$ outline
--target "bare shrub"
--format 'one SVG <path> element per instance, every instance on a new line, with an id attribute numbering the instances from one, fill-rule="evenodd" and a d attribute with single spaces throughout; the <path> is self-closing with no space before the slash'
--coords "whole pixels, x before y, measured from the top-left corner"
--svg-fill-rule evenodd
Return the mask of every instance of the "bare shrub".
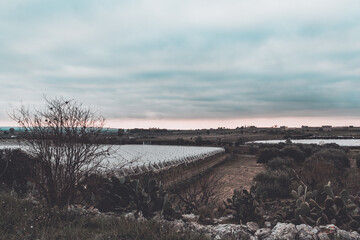
<path id="1" fill-rule="evenodd" d="M 345 181 L 345 187 L 348 192 L 352 195 L 356 196 L 356 195 L 360 194 L 360 173 L 359 169 L 353 168 L 351 168 L 347 173 L 347 175 Z"/>
<path id="2" fill-rule="evenodd" d="M 207 206 L 211 206 L 216 207 L 219 201 L 219 194 L 220 194 L 219 190 L 220 184 L 219 182 L 220 176 L 218 172 L 213 172 L 202 177 L 197 181 L 191 184 L 185 189 L 177 194 L 177 197 L 180 203 L 185 209 L 184 209 L 186 213 L 198 213 L 200 208 Z"/>
<path id="3" fill-rule="evenodd" d="M 288 157 L 294 159 L 294 160 L 296 163 L 300 163 L 304 162 L 305 158 L 305 154 L 304 153 L 298 146 L 294 145 L 290 145 L 285 147 L 281 150 L 281 155 L 284 157 Z"/>
<path id="4" fill-rule="evenodd" d="M 360 155 L 359 153 L 356 157 L 356 164 L 357 168 L 360 168 Z"/>
<path id="5" fill-rule="evenodd" d="M 294 161 L 290 158 L 277 157 L 269 161 L 268 162 L 266 166 L 269 170 L 285 170 L 293 167 L 294 163 Z"/>
<path id="6" fill-rule="evenodd" d="M 22 142 L 27 152 L 36 159 L 36 188 L 43 199 L 50 205 L 57 205 L 61 207 L 73 202 L 75 200 L 77 193 L 90 175 L 98 170 L 103 159 L 108 154 L 109 148 L 96 143 L 102 133 L 105 120 L 104 118 L 73 100 L 65 100 L 62 98 L 57 98 L 51 99 L 45 98 L 45 109 L 36 109 L 32 112 L 23 106 L 13 111 L 11 118 L 17 122 L 24 131 Z"/>
<path id="7" fill-rule="evenodd" d="M 212 224 L 214 223 L 213 218 L 214 220 L 214 210 L 213 206 L 209 205 L 211 206 L 204 206 L 200 207 L 198 211 L 199 217 L 198 221 L 202 224 Z"/>
<path id="8" fill-rule="evenodd" d="M 323 160 L 321 161 L 310 161 L 306 160 L 302 168 L 303 169 L 298 170 L 300 179 L 308 186 L 309 186 L 313 189 L 323 190 L 323 186 L 327 184 L 328 181 L 331 181 L 333 184 L 333 189 L 336 191 L 343 188 L 343 172 L 335 166 L 332 162 Z"/>
<path id="9" fill-rule="evenodd" d="M 319 151 L 315 153 L 309 158 L 305 161 L 305 163 L 310 162 L 329 162 L 333 164 L 337 169 L 342 169 L 350 167 L 350 162 L 345 152 L 340 149 L 328 148 Z"/>
<path id="10" fill-rule="evenodd" d="M 258 158 L 257 163 L 266 163 L 270 160 L 276 157 L 282 156 L 281 155 L 280 151 L 276 148 L 265 148 L 261 150 Z"/>

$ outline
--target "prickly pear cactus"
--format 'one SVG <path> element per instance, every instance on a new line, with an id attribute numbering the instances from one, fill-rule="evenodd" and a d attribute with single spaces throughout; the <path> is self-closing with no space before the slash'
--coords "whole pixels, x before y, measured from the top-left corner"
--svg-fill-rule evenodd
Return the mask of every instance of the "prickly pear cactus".
<path id="1" fill-rule="evenodd" d="M 157 213 L 161 213 L 164 218 L 169 219 L 176 219 L 181 217 L 180 212 L 173 209 L 172 204 L 169 200 L 166 192 L 162 184 L 153 179 L 150 179 L 150 175 L 145 175 L 143 182 L 143 187 L 140 186 L 139 179 L 131 180 L 129 176 L 120 178 L 112 177 L 106 185 L 106 194 L 97 206 L 99 210 L 107 212 L 111 211 L 116 212 L 120 212 L 137 211 L 137 213 L 142 213 L 144 217 L 149 218 L 153 217 Z"/>
<path id="2" fill-rule="evenodd" d="M 317 197 L 318 193 L 316 191 L 310 192 L 307 191 L 307 187 L 299 186 L 297 191 L 293 190 L 291 194 L 296 200 L 296 208 L 294 211 L 294 217 L 291 221 L 298 224 L 302 223 L 312 225 L 334 224 L 341 228 L 359 231 L 360 223 L 360 215 L 358 214 L 360 211 L 359 203 L 355 201 L 356 197 L 352 196 L 345 190 L 341 191 L 340 196 L 335 196 L 331 187 L 331 182 L 324 186 L 325 201 L 321 202 L 317 201 Z"/>
<path id="3" fill-rule="evenodd" d="M 249 192 L 245 189 L 235 189 L 233 195 L 231 199 L 229 197 L 224 203 L 225 207 L 234 211 L 235 218 L 239 221 L 244 223 L 251 220 L 252 221 L 262 216 L 262 208 L 260 203 L 256 198 L 254 193 L 250 192 Z"/>

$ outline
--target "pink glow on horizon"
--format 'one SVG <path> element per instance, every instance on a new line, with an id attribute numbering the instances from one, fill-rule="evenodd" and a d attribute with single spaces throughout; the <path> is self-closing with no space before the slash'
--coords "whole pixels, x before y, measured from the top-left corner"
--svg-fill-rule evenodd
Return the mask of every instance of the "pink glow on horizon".
<path id="1" fill-rule="evenodd" d="M 271 127 L 275 125 L 293 127 L 300 127 L 303 125 L 314 127 L 325 125 L 340 126 L 360 126 L 360 118 L 352 117 L 277 117 L 270 117 L 268 118 L 254 118 L 220 119 L 108 119 L 106 122 L 106 126 L 113 128 L 122 128 L 126 129 L 139 128 L 155 128 L 178 129 L 205 129 L 223 127 L 234 129 L 233 128 L 244 126 Z"/>
<path id="2" fill-rule="evenodd" d="M 271 127 L 275 125 L 279 126 L 298 127 L 304 125 L 312 127 L 318 127 L 323 125 L 342 126 L 360 126 L 360 117 L 277 117 L 270 117 L 266 118 L 262 117 L 256 118 L 244 118 L 222 119 L 106 119 L 106 127 L 115 128 L 131 129 L 134 128 L 151 128 L 182 129 L 205 129 L 223 127 L 234 129 L 233 128 L 244 126 Z M 1 121 L 0 126 L 7 127 L 15 127 L 18 125 L 13 121 Z"/>

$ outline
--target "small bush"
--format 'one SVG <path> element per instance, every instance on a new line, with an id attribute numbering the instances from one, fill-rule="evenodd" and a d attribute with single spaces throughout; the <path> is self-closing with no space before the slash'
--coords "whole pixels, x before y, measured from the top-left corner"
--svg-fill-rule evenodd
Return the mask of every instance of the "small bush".
<path id="1" fill-rule="evenodd" d="M 356 164 L 357 168 L 360 168 L 360 153 L 356 158 Z"/>
<path id="2" fill-rule="evenodd" d="M 213 224 L 214 214 L 214 208 L 211 206 L 204 206 L 200 208 L 199 209 L 199 223 L 204 224 Z"/>
<path id="3" fill-rule="evenodd" d="M 287 158 L 277 157 L 273 159 L 269 161 L 268 160 L 267 168 L 270 170 L 284 170 L 292 167 L 293 165 L 293 160 L 291 158 Z"/>
<path id="4" fill-rule="evenodd" d="M 325 144 L 321 147 L 335 149 L 340 149 L 341 148 L 340 145 L 339 145 L 335 143 L 329 143 Z"/>
<path id="5" fill-rule="evenodd" d="M 292 182 L 290 177 L 288 173 L 284 171 L 265 171 L 267 172 L 262 172 L 255 176 L 254 181 L 255 179 L 255 186 L 257 195 L 261 195 L 265 198 L 288 198 L 291 190 L 291 184 Z"/>
<path id="6" fill-rule="evenodd" d="M 296 163 L 300 163 L 304 162 L 305 158 L 305 154 L 304 153 L 299 147 L 294 145 L 284 147 L 281 151 L 281 153 L 283 157 L 288 157 L 294 159 L 294 160 Z"/>
<path id="7" fill-rule="evenodd" d="M 199 146 L 203 145 L 203 140 L 201 136 L 199 136 L 195 138 L 195 143 L 198 147 Z"/>
<path id="8" fill-rule="evenodd" d="M 299 174 L 302 181 L 312 189 L 316 189 L 323 192 L 323 186 L 326 185 L 329 180 L 333 183 L 334 190 L 337 190 L 343 188 L 343 172 L 335 166 L 333 162 L 329 161 L 316 161 L 312 160 L 310 161 L 306 160 Z"/>
<path id="9" fill-rule="evenodd" d="M 33 179 L 36 174 L 35 163 L 36 160 L 27 154 L 23 151 L 19 149 L 0 149 L 0 180 L 3 185 L 8 189 L 12 189 L 19 194 L 25 194 L 28 190 L 29 182 L 33 182 Z"/>
<path id="10" fill-rule="evenodd" d="M 346 154 L 343 150 L 337 149 L 324 149 L 317 152 L 307 159 L 306 162 L 315 161 L 319 162 L 320 161 L 332 163 L 336 168 L 341 170 L 345 168 L 349 168 L 350 166 L 350 162 Z"/>
<path id="11" fill-rule="evenodd" d="M 249 154 L 254 155 L 258 153 L 259 151 L 259 147 L 255 146 L 250 146 L 249 149 Z"/>
<path id="12" fill-rule="evenodd" d="M 345 187 L 351 195 L 357 196 L 356 195 L 360 196 L 360 173 L 359 169 L 351 168 L 348 172 L 346 176 L 345 183 Z"/>
<path id="13" fill-rule="evenodd" d="M 266 148 L 262 150 L 261 149 L 257 162 L 260 163 L 266 163 L 270 160 L 276 157 L 277 157 L 281 156 L 280 151 L 276 148 Z"/>
<path id="14" fill-rule="evenodd" d="M 297 145 L 304 154 L 305 156 L 305 158 L 307 158 L 314 154 L 315 152 L 319 150 L 319 145 L 315 144 L 297 144 Z"/>

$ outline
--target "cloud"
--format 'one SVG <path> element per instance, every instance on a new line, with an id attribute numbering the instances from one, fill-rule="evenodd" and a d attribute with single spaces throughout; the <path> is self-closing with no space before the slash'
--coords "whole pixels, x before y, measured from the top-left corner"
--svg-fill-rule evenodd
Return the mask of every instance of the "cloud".
<path id="1" fill-rule="evenodd" d="M 0 56 L 0 81 L 2 85 L 0 102 L 3 109 L 9 109 L 9 103 L 40 103 L 43 95 L 74 98 L 101 111 L 107 118 L 170 119 L 184 118 L 188 119 L 284 116 L 359 115 L 360 61 L 360 3 L 354 0 L 286 1 L 234 1 L 139 1 L 73 1 L 69 2 L 37 0 L 23 1 L 0 1 Z M 6 116 L 0 115 L 1 120 L 5 121 Z"/>

